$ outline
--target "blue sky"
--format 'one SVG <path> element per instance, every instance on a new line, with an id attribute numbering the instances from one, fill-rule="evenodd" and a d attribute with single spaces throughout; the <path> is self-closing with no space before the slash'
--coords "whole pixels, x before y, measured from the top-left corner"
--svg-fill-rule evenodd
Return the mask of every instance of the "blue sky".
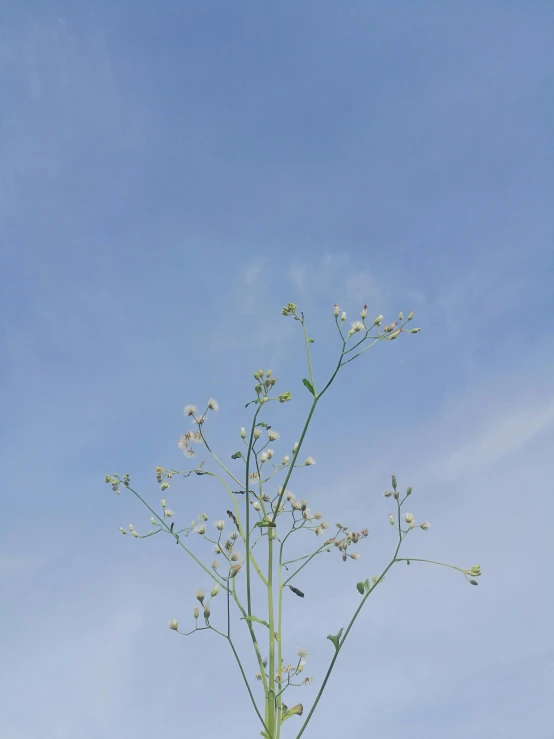
<path id="1" fill-rule="evenodd" d="M 154 466 L 186 466 L 175 440 L 189 427 L 182 406 L 217 397 L 221 411 L 210 420 L 209 438 L 224 457 L 235 451 L 255 368 L 269 366 L 296 402 L 275 408 L 271 421 L 282 435 L 275 452 L 288 453 L 308 407 L 299 327 L 279 314 L 290 299 L 305 312 L 312 336 L 317 377 L 326 377 L 338 350 L 331 308 L 336 301 L 355 319 L 362 304 L 390 319 L 414 309 L 421 334 L 377 347 L 347 368 L 321 406 L 305 446 L 318 464 L 291 480 L 291 489 L 329 517 L 371 530 L 359 563 L 323 560 L 302 584 L 308 596 L 288 602 L 289 651 L 305 645 L 315 683 L 296 698 L 310 704 L 331 656 L 325 636 L 346 623 L 357 602 L 355 582 L 379 571 L 394 544 L 384 494 L 394 471 L 401 485 L 413 484 L 413 513 L 434 525 L 406 545 L 406 554 L 483 567 L 481 587 L 471 588 L 453 572 L 425 566 L 395 569 L 362 614 L 307 735 L 332 736 L 346 728 L 354 735 L 467 739 L 551 737 L 554 658 L 551 530 L 554 424 L 552 313 L 554 276 L 552 55 L 554 6 L 547 2 L 280 2 L 129 2 L 85 4 L 27 0 L 0 9 L 0 208 L 2 341 L 0 347 L 3 488 L 0 562 L 3 675 L 0 733 L 8 739 L 136 739 L 185 733 L 238 738 L 258 733 L 230 653 L 204 633 L 186 641 L 166 629 L 169 617 L 187 623 L 203 573 L 164 540 L 137 541 L 119 534 L 119 525 L 148 529 L 148 515 L 127 496 L 118 497 L 102 482 L 105 472 L 131 472 L 137 488 L 157 501 Z M 222 492 L 200 479 L 174 485 L 167 497 L 179 520 L 186 522 L 203 511 L 218 519 L 228 504 Z"/>

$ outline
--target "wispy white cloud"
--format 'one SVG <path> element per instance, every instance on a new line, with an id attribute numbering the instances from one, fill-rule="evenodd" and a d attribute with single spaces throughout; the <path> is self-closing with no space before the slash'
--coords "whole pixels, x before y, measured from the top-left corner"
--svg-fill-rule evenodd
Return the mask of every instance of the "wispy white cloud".
<path id="1" fill-rule="evenodd" d="M 446 456 L 440 466 L 441 474 L 447 479 L 454 479 L 464 475 L 465 471 L 470 469 L 474 472 L 479 469 L 495 463 L 506 456 L 515 452 L 531 441 L 550 426 L 554 421 L 554 398 L 544 405 L 533 408 L 523 407 L 490 420 L 486 424 L 478 423 L 483 427 L 478 430 L 469 430 L 474 438 Z"/>

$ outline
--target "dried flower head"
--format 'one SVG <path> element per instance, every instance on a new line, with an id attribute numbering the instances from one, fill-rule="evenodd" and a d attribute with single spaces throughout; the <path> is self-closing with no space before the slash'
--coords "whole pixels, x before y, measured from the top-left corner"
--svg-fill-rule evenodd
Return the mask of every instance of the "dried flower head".
<path id="1" fill-rule="evenodd" d="M 179 627 L 178 622 L 177 620 L 173 619 L 171 619 L 168 624 L 170 629 L 173 630 L 177 631 Z"/>
<path id="2" fill-rule="evenodd" d="M 297 651 L 297 655 L 303 660 L 305 660 L 307 658 L 308 654 L 308 650 L 304 648 L 298 648 Z"/>
<path id="3" fill-rule="evenodd" d="M 225 521 L 223 520 L 216 520 L 214 523 L 214 525 L 218 531 L 222 531 L 223 530 L 225 525 Z"/>
<path id="4" fill-rule="evenodd" d="M 204 589 L 197 589 L 195 593 L 195 596 L 198 601 L 202 604 L 204 600 L 205 596 L 205 592 Z"/>
<path id="5" fill-rule="evenodd" d="M 213 411 L 217 411 L 219 409 L 219 405 L 215 399 L 211 398 L 210 398 L 207 405 L 209 409 Z"/>
<path id="6" fill-rule="evenodd" d="M 196 526 L 194 530 L 196 534 L 203 535 L 206 533 L 206 528 L 205 524 L 201 524 L 197 526 Z"/>
<path id="7" fill-rule="evenodd" d="M 431 524 L 427 521 L 423 521 L 419 526 L 422 530 L 426 531 L 430 528 Z"/>
<path id="8" fill-rule="evenodd" d="M 187 416 L 194 416 L 194 415 L 196 411 L 196 406 L 191 404 L 192 405 L 186 405 L 184 408 L 184 414 Z"/>

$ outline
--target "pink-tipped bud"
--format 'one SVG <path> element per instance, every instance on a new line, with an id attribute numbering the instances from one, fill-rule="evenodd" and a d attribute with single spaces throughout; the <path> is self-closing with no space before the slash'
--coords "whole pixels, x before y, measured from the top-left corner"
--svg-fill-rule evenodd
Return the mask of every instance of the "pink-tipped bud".
<path id="1" fill-rule="evenodd" d="M 367 315 L 367 304 L 364 304 L 363 308 L 360 315 L 362 319 L 365 319 Z"/>
<path id="2" fill-rule="evenodd" d="M 415 312 L 413 311 L 408 315 L 407 320 L 410 321 L 412 320 L 415 314 Z"/>

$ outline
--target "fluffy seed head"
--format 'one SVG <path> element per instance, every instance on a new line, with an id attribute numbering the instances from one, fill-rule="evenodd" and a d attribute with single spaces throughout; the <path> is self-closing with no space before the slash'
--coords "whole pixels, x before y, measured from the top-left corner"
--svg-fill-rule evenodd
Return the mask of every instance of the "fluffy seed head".
<path id="1" fill-rule="evenodd" d="M 269 440 L 271 441 L 275 441 L 280 438 L 280 437 L 279 433 L 273 430 L 269 430 L 267 434 Z"/>
<path id="2" fill-rule="evenodd" d="M 219 405 L 215 399 L 211 398 L 210 398 L 208 402 L 208 408 L 213 411 L 217 411 L 219 409 Z"/>
<path id="3" fill-rule="evenodd" d="M 195 414 L 196 410 L 196 406 L 191 404 L 192 405 L 186 405 L 184 409 L 184 414 L 187 416 L 192 416 Z"/>
<path id="4" fill-rule="evenodd" d="M 218 531 L 222 531 L 223 530 L 225 525 L 225 521 L 223 520 L 216 520 L 214 523 L 214 525 Z"/>

